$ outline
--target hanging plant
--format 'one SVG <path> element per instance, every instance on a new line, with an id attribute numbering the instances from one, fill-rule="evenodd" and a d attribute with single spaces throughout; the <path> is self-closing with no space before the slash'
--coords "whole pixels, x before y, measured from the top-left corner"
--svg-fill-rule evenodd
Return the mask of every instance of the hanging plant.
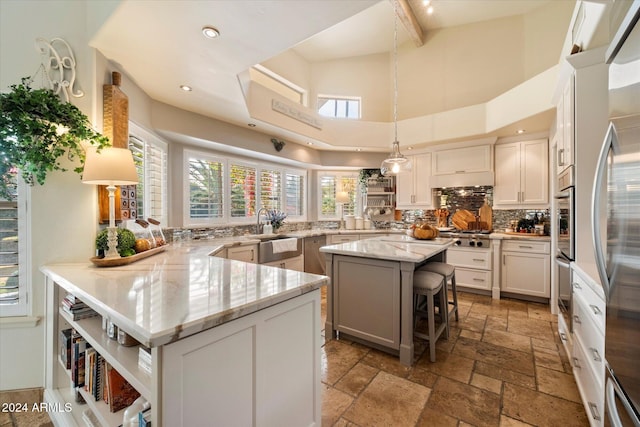
<path id="1" fill-rule="evenodd" d="M 43 184 L 48 173 L 57 170 L 65 171 L 58 159 L 65 154 L 70 160 L 79 159 L 81 165 L 73 169 L 78 173 L 82 173 L 85 156 L 83 142 L 94 145 L 99 150 L 111 144 L 108 139 L 93 129 L 87 117 L 73 104 L 62 101 L 56 93 L 49 89 L 31 89 L 31 78 L 25 77 L 20 84 L 10 86 L 11 92 L 0 93 L 0 169 L 3 173 L 3 178 L 0 182 L 0 196 L 11 200 L 13 192 L 6 171 L 17 170 L 28 185 Z"/>

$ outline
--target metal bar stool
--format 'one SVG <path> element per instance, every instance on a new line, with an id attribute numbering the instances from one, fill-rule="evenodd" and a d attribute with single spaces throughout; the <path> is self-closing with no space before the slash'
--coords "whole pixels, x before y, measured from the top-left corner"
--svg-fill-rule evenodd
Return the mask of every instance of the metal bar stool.
<path id="1" fill-rule="evenodd" d="M 451 283 L 451 288 L 453 301 L 448 303 L 453 306 L 449 312 L 449 318 L 455 313 L 455 320 L 459 321 L 457 292 L 455 274 L 455 266 L 441 262 L 428 262 L 418 270 L 423 271 L 433 272 L 444 276 L 445 283 Z"/>
<path id="2" fill-rule="evenodd" d="M 443 276 L 439 274 L 422 270 L 416 270 L 414 273 L 413 285 L 414 301 L 414 336 L 429 341 L 430 358 L 431 362 L 435 362 L 436 358 L 435 344 L 437 340 L 443 332 L 448 331 L 448 322 L 446 292 L 446 283 Z M 428 334 L 415 331 L 415 326 L 421 317 L 426 317 L 428 322 Z M 435 320 L 436 316 L 436 299 L 438 299 L 439 316 L 441 321 L 440 325 L 436 328 Z M 425 296 L 426 302 L 419 301 L 421 296 Z"/>

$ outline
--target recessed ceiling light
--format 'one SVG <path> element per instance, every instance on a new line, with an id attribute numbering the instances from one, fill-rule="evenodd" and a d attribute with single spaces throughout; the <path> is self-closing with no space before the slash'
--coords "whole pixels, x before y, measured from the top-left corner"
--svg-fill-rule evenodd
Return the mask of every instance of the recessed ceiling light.
<path id="1" fill-rule="evenodd" d="M 361 152 L 363 150 L 360 148 L 356 148 L 357 153 L 358 152 Z"/>
<path id="2" fill-rule="evenodd" d="M 248 123 L 248 126 L 251 127 L 256 127 L 256 124 L 254 123 Z"/>
<path id="3" fill-rule="evenodd" d="M 518 134 L 522 134 L 525 133 L 525 129 L 519 129 L 515 132 Z"/>
<path id="4" fill-rule="evenodd" d="M 433 14 L 434 10 L 433 6 L 429 5 L 426 12 L 427 12 L 428 16 L 429 15 Z"/>
<path id="5" fill-rule="evenodd" d="M 407 150 L 412 150 L 413 148 L 414 147 L 411 146 L 407 147 Z"/>
<path id="6" fill-rule="evenodd" d="M 220 36 L 220 32 L 215 28 L 211 26 L 204 26 L 202 29 L 202 34 L 206 37 L 212 39 L 216 38 Z"/>
<path id="7" fill-rule="evenodd" d="M 186 92 L 188 92 L 192 91 L 192 88 L 190 86 L 186 85 L 180 85 L 180 89 Z"/>
<path id="8" fill-rule="evenodd" d="M 423 0 L 423 5 L 426 7 L 430 5 L 431 1 L 429 0 Z"/>
<path id="9" fill-rule="evenodd" d="M 313 142 L 307 142 L 307 145 L 312 146 L 313 144 Z"/>

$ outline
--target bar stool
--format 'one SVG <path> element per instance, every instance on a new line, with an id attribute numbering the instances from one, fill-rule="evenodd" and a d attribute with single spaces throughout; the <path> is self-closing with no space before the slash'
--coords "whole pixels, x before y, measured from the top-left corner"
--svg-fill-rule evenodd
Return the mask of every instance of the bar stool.
<path id="1" fill-rule="evenodd" d="M 442 275 L 432 272 L 421 270 L 414 271 L 413 287 L 414 313 L 414 336 L 429 341 L 430 358 L 431 362 L 435 362 L 436 357 L 435 344 L 437 339 L 441 336 L 443 332 L 448 331 L 448 318 L 447 314 L 446 283 Z M 420 317 L 426 317 L 428 322 L 428 334 L 415 331 L 415 327 Z M 436 299 L 438 299 L 439 315 L 441 322 L 437 329 L 435 323 L 436 311 Z M 425 296 L 426 302 L 420 302 L 421 296 Z"/>
<path id="2" fill-rule="evenodd" d="M 451 286 L 453 301 L 449 302 L 447 296 L 447 301 L 452 307 L 449 313 L 449 319 L 453 313 L 455 316 L 455 320 L 459 321 L 457 293 L 455 274 L 455 266 L 441 262 L 428 262 L 423 266 L 418 269 L 424 271 L 433 272 L 444 276 L 445 283 L 451 283 Z"/>

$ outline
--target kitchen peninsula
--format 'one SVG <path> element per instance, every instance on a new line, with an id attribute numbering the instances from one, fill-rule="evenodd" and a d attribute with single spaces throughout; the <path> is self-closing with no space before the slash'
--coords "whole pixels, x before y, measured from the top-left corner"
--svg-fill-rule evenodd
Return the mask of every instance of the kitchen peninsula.
<path id="1" fill-rule="evenodd" d="M 46 323 L 47 331 L 45 400 L 62 408 L 71 403 L 71 411 L 53 414 L 59 425 L 74 425 L 70 417 L 79 425 L 84 425 L 81 414 L 88 407 L 102 425 L 121 425 L 124 411 L 110 413 L 108 405 L 82 390 L 87 405 L 74 403 L 69 372 L 61 362 L 58 339 L 60 331 L 72 327 L 151 404 L 153 424 L 158 426 L 195 425 L 320 425 L 321 408 L 320 359 L 321 353 L 320 288 L 328 282 L 327 277 L 210 256 L 217 248 L 208 242 L 172 245 L 164 252 L 129 265 L 109 268 L 98 268 L 89 263 L 47 265 L 41 268 L 46 277 Z M 76 321 L 61 308 L 61 300 L 71 293 L 101 315 Z M 140 346 L 127 347 L 112 339 L 100 326 L 103 317 L 139 342 Z M 137 365 L 140 347 L 151 349 L 151 374 Z"/>
<path id="2" fill-rule="evenodd" d="M 407 236 L 396 235 L 325 246 L 319 250 L 325 254 L 326 262 L 326 272 L 332 279 L 327 291 L 327 315 L 325 330 L 328 338 L 335 338 L 341 333 L 398 355 L 402 364 L 412 366 L 414 353 L 413 334 L 413 273 L 416 268 L 428 261 L 446 261 L 446 249 L 453 244 L 453 239 L 439 238 L 432 240 L 416 240 Z"/>

